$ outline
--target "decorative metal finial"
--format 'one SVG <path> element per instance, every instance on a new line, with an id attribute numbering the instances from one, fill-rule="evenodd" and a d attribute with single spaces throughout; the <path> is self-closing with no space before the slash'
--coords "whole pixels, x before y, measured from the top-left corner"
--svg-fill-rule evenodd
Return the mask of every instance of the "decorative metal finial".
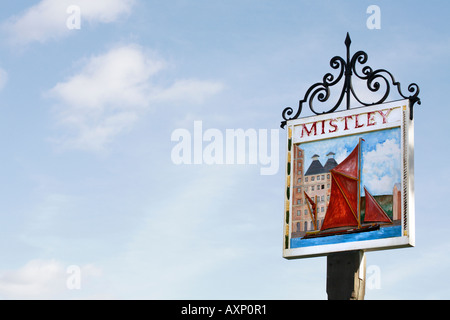
<path id="1" fill-rule="evenodd" d="M 345 43 L 345 44 L 347 48 L 349 48 L 351 43 L 351 39 L 349 34 L 348 31 L 346 36 Z"/>
<path id="2" fill-rule="evenodd" d="M 282 113 L 283 120 L 280 127 L 284 128 L 288 120 L 297 119 L 301 114 L 303 103 L 308 102 L 309 108 L 315 115 L 331 113 L 336 111 L 346 96 L 346 108 L 350 109 L 351 95 L 359 103 L 364 106 L 380 104 L 386 101 L 390 93 L 391 85 L 396 87 L 399 95 L 403 98 L 410 100 L 410 118 L 413 119 L 413 107 L 415 103 L 422 104 L 418 96 L 420 91 L 417 84 L 413 83 L 408 86 L 408 90 L 412 95 L 406 96 L 402 93 L 399 82 L 396 82 L 392 74 L 388 71 L 384 69 L 373 70 L 369 65 L 362 68 L 361 75 L 356 68 L 357 63 L 363 65 L 368 61 L 368 55 L 363 51 L 358 51 L 350 58 L 350 51 L 351 39 L 348 31 L 345 39 L 346 51 L 346 60 L 338 56 L 333 57 L 330 61 L 330 66 L 334 69 L 340 71 L 337 77 L 328 72 L 323 78 L 323 82 L 312 85 L 307 91 L 303 100 L 300 100 L 298 111 L 294 114 L 294 110 L 290 107 L 285 108 Z M 370 102 L 363 101 L 356 93 L 353 87 L 352 78 L 353 74 L 359 79 L 365 81 L 368 89 L 374 93 L 380 92 L 384 94 L 379 100 Z M 314 107 L 313 103 L 315 98 L 322 103 L 326 102 L 330 97 L 330 87 L 336 86 L 345 75 L 344 83 L 337 102 L 332 108 L 324 112 L 317 112 Z M 379 91 L 382 87 L 380 80 L 385 86 L 385 91 Z"/>

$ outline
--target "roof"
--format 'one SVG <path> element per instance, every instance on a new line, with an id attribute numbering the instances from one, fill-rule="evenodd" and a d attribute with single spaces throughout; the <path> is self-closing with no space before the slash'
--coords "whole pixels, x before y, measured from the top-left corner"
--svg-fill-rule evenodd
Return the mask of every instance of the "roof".
<path id="1" fill-rule="evenodd" d="M 305 176 L 307 175 L 311 175 L 323 173 L 325 172 L 323 167 L 319 160 L 314 160 L 309 167 L 305 174 Z"/>
<path id="2" fill-rule="evenodd" d="M 326 161 L 325 166 L 322 166 L 321 162 L 316 158 L 320 157 L 318 155 L 314 155 L 312 158 L 314 159 L 305 174 L 305 176 L 310 175 L 312 175 L 326 173 L 330 172 L 330 170 L 334 169 L 338 164 L 334 158 L 332 157 L 328 158 L 327 163 Z M 333 155 L 335 154 L 331 152 L 327 155 Z"/>
<path id="3" fill-rule="evenodd" d="M 338 165 L 338 164 L 334 158 L 329 158 L 326 163 L 324 167 L 324 172 L 328 172 Z"/>

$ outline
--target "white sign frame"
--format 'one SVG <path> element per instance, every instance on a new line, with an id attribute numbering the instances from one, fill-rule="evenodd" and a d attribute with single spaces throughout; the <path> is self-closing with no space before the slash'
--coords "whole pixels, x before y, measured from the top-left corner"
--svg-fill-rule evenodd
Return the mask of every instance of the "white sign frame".
<path id="1" fill-rule="evenodd" d="M 348 110 L 287 121 L 287 152 L 285 173 L 286 177 L 285 198 L 283 228 L 283 257 L 287 259 L 293 259 L 323 256 L 331 253 L 355 250 L 371 251 L 410 247 L 415 246 L 415 218 L 414 195 L 414 121 L 410 119 L 410 99 L 406 99 L 367 107 L 355 108 Z M 292 243 L 301 243 L 302 239 L 295 238 L 294 213 L 293 205 L 294 193 L 301 189 L 294 184 L 294 172 L 297 168 L 291 167 L 294 162 L 293 150 L 295 145 L 300 145 L 310 142 L 324 141 L 337 138 L 355 136 L 395 128 L 400 131 L 401 148 L 401 173 L 399 173 L 401 182 L 401 232 L 399 236 L 366 240 L 355 240 L 344 242 L 306 246 L 299 246 Z"/>

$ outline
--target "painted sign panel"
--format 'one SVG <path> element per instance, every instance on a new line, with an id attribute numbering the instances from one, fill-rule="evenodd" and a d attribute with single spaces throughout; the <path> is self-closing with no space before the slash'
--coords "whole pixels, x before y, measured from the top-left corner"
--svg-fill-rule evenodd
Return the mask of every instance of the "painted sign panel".
<path id="1" fill-rule="evenodd" d="M 287 126 L 287 151 L 285 200 L 284 213 L 283 256 L 289 259 L 324 255 L 334 252 L 353 250 L 377 250 L 413 246 L 414 240 L 413 139 L 413 122 L 409 116 L 409 100 L 403 100 L 388 103 L 288 121 Z"/>

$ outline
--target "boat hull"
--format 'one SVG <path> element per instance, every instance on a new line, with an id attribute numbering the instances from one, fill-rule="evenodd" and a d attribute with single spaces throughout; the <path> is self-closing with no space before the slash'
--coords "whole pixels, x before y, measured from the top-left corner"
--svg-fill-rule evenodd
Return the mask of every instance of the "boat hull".
<path id="1" fill-rule="evenodd" d="M 324 231 L 313 233 L 307 234 L 301 239 L 308 239 L 322 237 L 338 235 L 352 234 L 357 233 L 375 231 L 380 229 L 380 224 L 374 224 L 376 225 L 364 226 L 360 228 L 332 231 Z"/>

